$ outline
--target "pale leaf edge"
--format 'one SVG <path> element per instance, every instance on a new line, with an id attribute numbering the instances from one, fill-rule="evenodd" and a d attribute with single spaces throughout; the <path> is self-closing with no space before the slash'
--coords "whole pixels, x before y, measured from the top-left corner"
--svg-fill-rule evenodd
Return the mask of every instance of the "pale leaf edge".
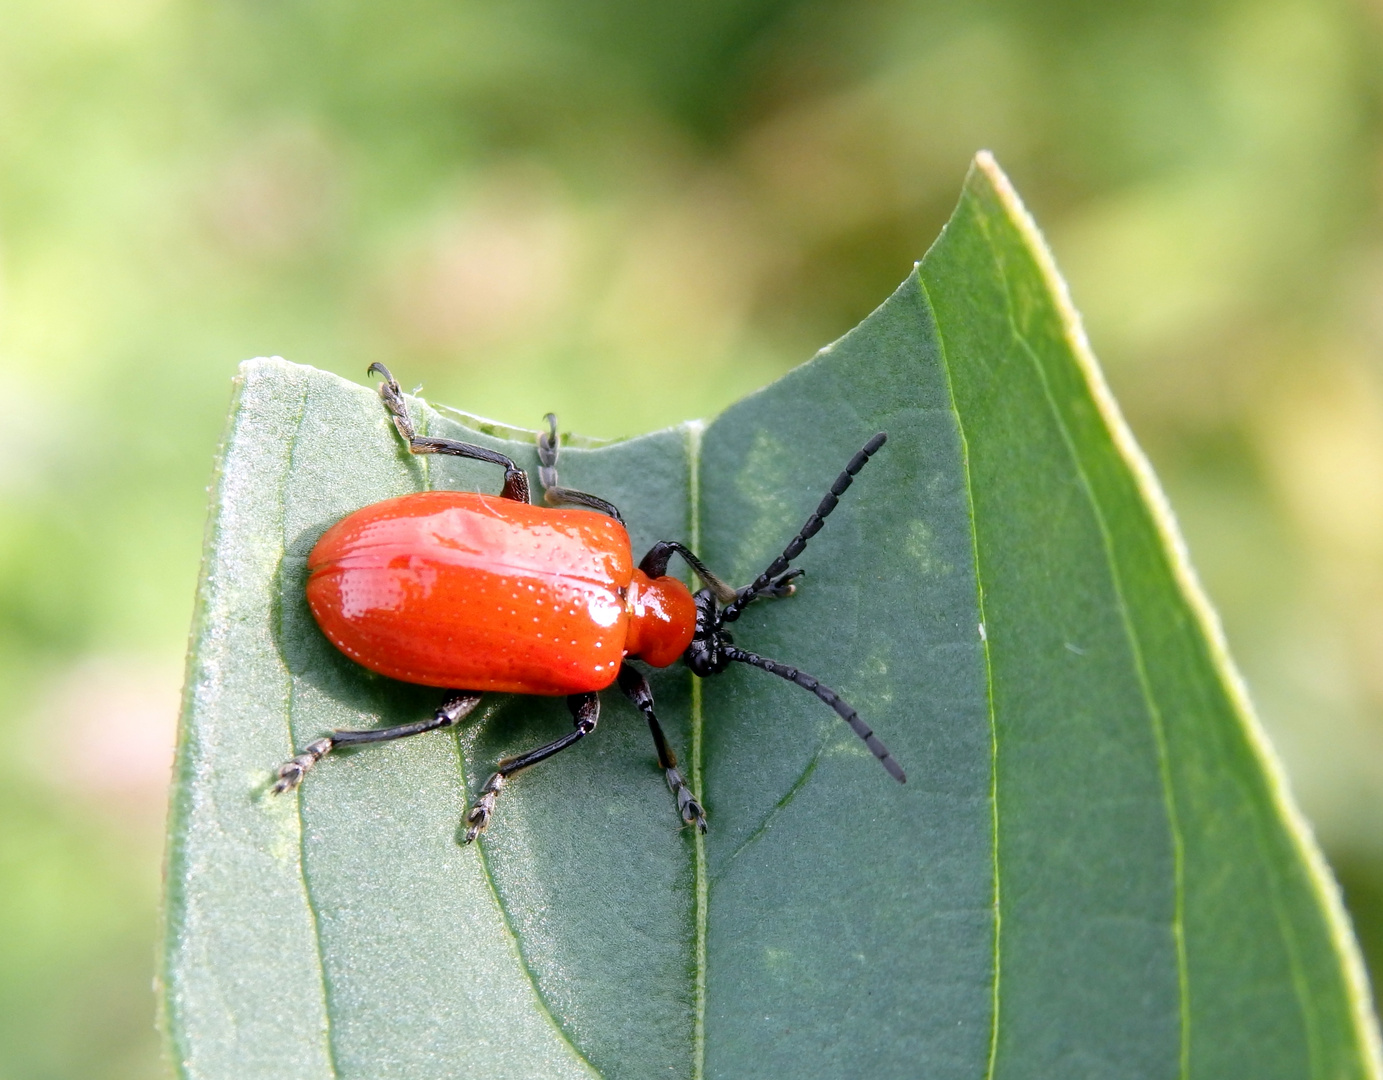
<path id="1" fill-rule="evenodd" d="M 1175 516 L 1148 459 L 1136 442 L 1091 347 L 1080 316 L 1042 234 L 1014 188 L 990 151 L 980 151 L 974 159 L 971 176 L 983 176 L 1024 240 L 1054 301 L 1071 349 L 1094 402 L 1120 456 L 1129 469 L 1144 499 L 1182 597 L 1209 646 L 1209 654 L 1258 764 L 1267 778 L 1268 792 L 1307 871 L 1313 890 L 1326 916 L 1330 938 L 1345 975 L 1353 1021 L 1368 1073 L 1375 1080 L 1383 1080 L 1383 1051 L 1366 970 L 1340 890 L 1309 825 L 1291 793 L 1283 767 L 1257 715 L 1240 672 L 1230 656 L 1220 620 L 1196 574 Z"/>

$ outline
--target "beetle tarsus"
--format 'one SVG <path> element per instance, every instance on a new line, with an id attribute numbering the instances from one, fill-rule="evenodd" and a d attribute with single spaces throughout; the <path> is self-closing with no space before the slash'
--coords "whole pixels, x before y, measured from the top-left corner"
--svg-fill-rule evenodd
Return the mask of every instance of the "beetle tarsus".
<path id="1" fill-rule="evenodd" d="M 553 413 L 547 413 L 544 418 L 548 426 L 548 431 L 539 433 L 537 437 L 537 450 L 539 461 L 539 477 L 541 485 L 546 489 L 557 488 L 559 484 L 557 470 L 557 462 L 559 447 L 557 416 Z"/>
<path id="2" fill-rule="evenodd" d="M 669 787 L 676 799 L 678 811 L 684 822 L 688 825 L 694 826 L 700 833 L 705 834 L 707 830 L 707 823 L 704 809 L 676 767 L 670 767 L 665 770 L 665 776 Z"/>
<path id="3" fill-rule="evenodd" d="M 624 520 L 620 511 L 613 503 L 592 494 L 560 486 L 557 467 L 560 444 L 556 414 L 548 413 L 544 417 L 549 429 L 545 432 L 539 432 L 536 439 L 539 464 L 539 481 L 544 490 L 543 501 L 547 506 L 578 505 L 606 514 L 624 525 Z"/>
<path id="4" fill-rule="evenodd" d="M 495 451 L 472 444 L 452 440 L 419 436 L 409 414 L 401 389 L 387 367 L 380 362 L 372 363 L 368 371 L 382 375 L 384 380 L 379 387 L 379 395 L 390 413 L 396 428 L 412 454 L 438 454 L 462 457 L 497 465 L 505 469 L 502 497 L 525 503 L 529 502 L 530 495 L 527 476 L 511 459 Z"/>
<path id="5" fill-rule="evenodd" d="M 487 780 L 480 797 L 467 814 L 465 819 L 468 825 L 464 837 L 464 843 L 469 844 L 475 841 L 490 824 L 497 799 L 505 784 L 505 775 L 497 771 Z"/>
<path id="6" fill-rule="evenodd" d="M 408 413 L 401 389 L 391 372 L 384 364 L 377 362 L 370 365 L 369 373 L 380 375 L 384 381 L 379 385 L 378 393 L 392 417 L 395 426 L 404 441 L 411 444 L 416 437 L 416 430 Z"/>
<path id="7" fill-rule="evenodd" d="M 282 765 L 277 771 L 277 779 L 270 790 L 274 794 L 283 794 L 297 787 L 307 772 L 321 760 L 333 748 L 333 740 L 328 736 L 315 741 L 307 746 L 304 751 Z"/>

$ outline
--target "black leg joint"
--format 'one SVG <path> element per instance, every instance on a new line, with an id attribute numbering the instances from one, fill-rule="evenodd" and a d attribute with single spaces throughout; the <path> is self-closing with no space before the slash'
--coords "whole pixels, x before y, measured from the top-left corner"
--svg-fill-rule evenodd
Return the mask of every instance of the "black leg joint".
<path id="1" fill-rule="evenodd" d="M 695 554 L 683 545 L 674 541 L 658 541 L 640 561 L 639 569 L 650 578 L 656 579 L 666 575 L 671 556 L 676 553 L 689 565 L 703 583 L 721 603 L 731 603 L 739 594 L 705 565 Z"/>

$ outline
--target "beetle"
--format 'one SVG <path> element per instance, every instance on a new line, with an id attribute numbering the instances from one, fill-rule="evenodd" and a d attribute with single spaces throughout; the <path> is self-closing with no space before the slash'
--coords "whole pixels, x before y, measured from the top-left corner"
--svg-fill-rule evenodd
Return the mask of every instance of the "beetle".
<path id="1" fill-rule="evenodd" d="M 548 431 L 538 434 L 539 477 L 546 505 L 532 505 L 527 475 L 509 457 L 477 445 L 417 435 L 397 381 L 382 363 L 368 369 L 382 378 L 378 392 L 410 453 L 460 456 L 503 467 L 501 495 L 435 490 L 396 497 L 362 508 L 328 528 L 309 554 L 306 593 L 310 609 L 326 637 L 348 657 L 387 677 L 451 690 L 431 719 L 373 730 L 339 730 L 316 740 L 278 769 L 272 792 L 292 791 L 321 759 L 340 747 L 389 741 L 456 725 L 491 691 L 566 697 L 575 729 L 561 738 L 499 762 L 466 815 L 465 843 L 473 842 L 490 824 L 499 795 L 512 775 L 572 747 L 597 727 L 600 692 L 616 683 L 649 724 L 658 760 L 683 822 L 705 833 L 706 813 L 680 770 L 659 723 L 649 682 L 630 658 L 661 669 L 681 659 L 697 677 L 710 677 L 739 662 L 772 673 L 814 694 L 848 723 L 892 777 L 905 783 L 905 772 L 863 720 L 836 692 L 806 672 L 738 647 L 727 629 L 756 600 L 791 596 L 801 570 L 790 568 L 887 435 L 879 432 L 857 452 L 785 550 L 750 584 L 735 590 L 715 574 L 679 541 L 658 541 L 635 567 L 630 542 L 619 508 L 597 496 L 559 486 L 557 418 L 547 414 Z M 703 585 L 696 593 L 666 572 L 673 554 L 685 561 Z"/>

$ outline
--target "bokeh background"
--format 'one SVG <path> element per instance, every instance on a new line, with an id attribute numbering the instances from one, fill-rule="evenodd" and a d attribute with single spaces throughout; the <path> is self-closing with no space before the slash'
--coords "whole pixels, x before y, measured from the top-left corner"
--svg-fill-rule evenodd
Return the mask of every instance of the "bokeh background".
<path id="1" fill-rule="evenodd" d="M 1376 973 L 1383 965 L 1383 0 L 1154 0 L 1136 5 L 1057 0 L 970 3 L 808 0 L 474 0 L 0 0 L 0 774 L 0 1077 L 101 1079 L 162 1076 L 151 997 L 165 785 L 212 462 L 238 360 L 271 353 L 359 378 L 378 359 L 437 400 L 529 427 L 551 408 L 575 431 L 616 437 L 715 412 L 852 327 L 906 275 L 947 218 L 974 150 L 993 149 L 1045 229 L 1132 425 L 1162 477 L 1272 737 L 1340 878 Z"/>

